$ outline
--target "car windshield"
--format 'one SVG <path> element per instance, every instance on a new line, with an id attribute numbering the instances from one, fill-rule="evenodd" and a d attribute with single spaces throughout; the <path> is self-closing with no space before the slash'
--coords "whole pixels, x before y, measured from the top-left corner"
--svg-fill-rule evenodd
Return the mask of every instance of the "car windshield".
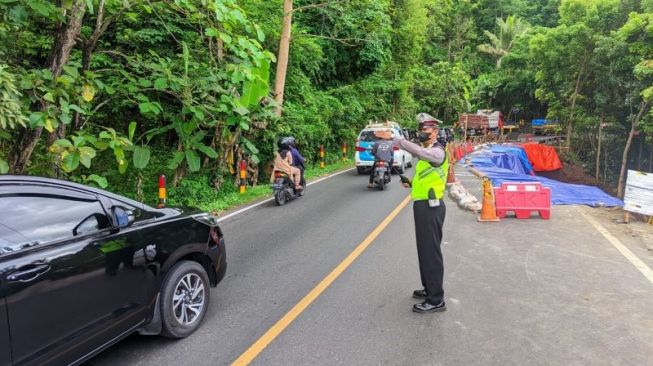
<path id="1" fill-rule="evenodd" d="M 359 140 L 363 142 L 372 142 L 378 140 L 378 138 L 374 135 L 374 131 L 362 131 L 360 135 Z"/>

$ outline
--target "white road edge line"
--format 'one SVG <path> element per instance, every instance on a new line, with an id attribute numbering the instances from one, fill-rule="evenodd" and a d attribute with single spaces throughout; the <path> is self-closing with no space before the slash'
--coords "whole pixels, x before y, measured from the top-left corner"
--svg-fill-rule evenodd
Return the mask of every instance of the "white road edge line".
<path id="1" fill-rule="evenodd" d="M 269 198 L 238 210 L 234 212 L 218 218 L 216 222 L 220 222 L 237 215 L 264 204 L 273 200 L 273 198 Z M 351 168 L 327 176 L 308 183 L 307 182 L 307 186 L 310 186 L 340 174 L 354 170 L 356 168 Z"/>
<path id="2" fill-rule="evenodd" d="M 586 220 L 591 224 L 626 258 L 653 284 L 653 270 L 648 266 L 624 245 L 596 220 L 583 212 L 581 208 L 577 207 L 577 209 Z"/>

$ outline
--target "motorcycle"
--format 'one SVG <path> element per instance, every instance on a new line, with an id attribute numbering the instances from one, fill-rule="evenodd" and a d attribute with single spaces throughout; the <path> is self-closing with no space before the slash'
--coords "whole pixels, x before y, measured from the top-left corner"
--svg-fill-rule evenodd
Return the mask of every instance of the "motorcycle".
<path id="1" fill-rule="evenodd" d="M 374 167 L 374 176 L 373 180 L 379 190 L 384 190 L 385 185 L 391 182 L 391 167 L 389 163 L 381 160 L 376 160 Z"/>
<path id="2" fill-rule="evenodd" d="M 303 189 L 297 190 L 292 180 L 289 175 L 284 172 L 274 170 L 273 174 L 275 179 L 272 186 L 273 194 L 275 201 L 278 206 L 282 206 L 288 201 L 294 198 L 302 196 L 305 194 L 306 186 L 305 180 L 302 173 L 302 178 L 300 184 Z"/>

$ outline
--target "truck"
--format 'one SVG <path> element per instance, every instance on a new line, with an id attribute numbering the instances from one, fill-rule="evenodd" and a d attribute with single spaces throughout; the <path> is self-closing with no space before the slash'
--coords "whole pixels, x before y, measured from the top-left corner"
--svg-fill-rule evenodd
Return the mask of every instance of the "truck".
<path id="1" fill-rule="evenodd" d="M 558 134 L 561 130 L 558 120 L 540 119 L 533 119 L 531 122 L 532 130 L 535 135 L 544 135 L 546 136 Z"/>
<path id="2" fill-rule="evenodd" d="M 503 116 L 501 112 L 488 109 L 478 109 L 476 114 L 466 113 L 459 115 L 458 126 L 463 129 L 467 129 L 468 134 L 473 135 L 479 135 L 488 132 L 497 133 L 503 126 Z"/>

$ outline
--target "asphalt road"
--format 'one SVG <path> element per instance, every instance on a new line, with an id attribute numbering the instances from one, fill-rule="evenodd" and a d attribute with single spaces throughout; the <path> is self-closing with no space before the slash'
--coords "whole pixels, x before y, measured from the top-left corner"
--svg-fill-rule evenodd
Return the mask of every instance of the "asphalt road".
<path id="1" fill-rule="evenodd" d="M 410 204 L 383 230 L 367 249 L 309 306 L 252 361 L 253 365 L 650 365 L 653 358 L 653 284 L 611 245 L 574 207 L 555 207 L 551 220 L 505 220 L 500 223 L 477 223 L 475 217 L 448 201 L 444 243 L 446 313 L 413 314 L 411 292 L 420 286 Z M 89 361 L 87 365 L 227 365 L 234 361 L 292 308 L 364 240 L 408 195 L 395 176 L 387 191 L 367 190 L 366 178 L 349 171 L 308 187 L 307 195 L 280 208 L 270 202 L 224 220 L 221 224 L 227 238 L 228 274 L 212 293 L 211 307 L 202 327 L 190 337 L 179 341 L 133 335 Z"/>

